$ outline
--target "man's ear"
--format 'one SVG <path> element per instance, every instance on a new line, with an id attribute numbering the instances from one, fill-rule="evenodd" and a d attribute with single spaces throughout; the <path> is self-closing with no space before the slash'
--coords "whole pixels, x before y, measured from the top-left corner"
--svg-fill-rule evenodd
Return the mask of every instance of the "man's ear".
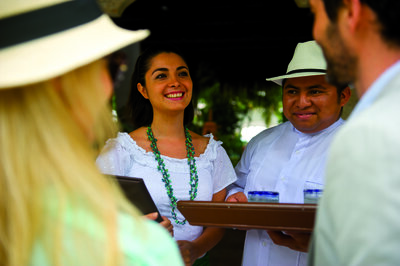
<path id="1" fill-rule="evenodd" d="M 351 96 L 351 90 L 349 86 L 348 86 L 341 92 L 340 99 L 340 105 L 343 107 L 349 100 Z"/>
<path id="2" fill-rule="evenodd" d="M 361 15 L 362 10 L 362 6 L 361 5 L 360 0 L 343 0 L 344 7 L 342 9 L 343 11 L 342 15 L 345 15 L 342 18 L 346 19 L 346 24 L 349 30 L 354 33 L 354 32 L 358 26 L 359 25 L 362 14 Z"/>
<path id="3" fill-rule="evenodd" d="M 149 99 L 146 88 L 145 87 L 140 84 L 142 83 L 138 83 L 137 86 L 138 91 L 140 92 L 145 99 Z"/>

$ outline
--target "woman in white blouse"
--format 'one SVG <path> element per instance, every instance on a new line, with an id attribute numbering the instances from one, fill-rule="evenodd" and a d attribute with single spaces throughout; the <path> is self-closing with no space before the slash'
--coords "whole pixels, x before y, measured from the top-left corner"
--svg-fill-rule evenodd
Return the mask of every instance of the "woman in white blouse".
<path id="1" fill-rule="evenodd" d="M 187 129 L 185 125 L 191 122 L 194 114 L 192 102 L 192 93 L 193 85 L 188 67 L 186 62 L 177 50 L 171 47 L 158 48 L 154 47 L 148 49 L 138 58 L 132 78 L 132 86 L 129 98 L 129 105 L 131 109 L 131 115 L 135 130 L 130 133 L 119 133 L 117 137 L 108 141 L 102 153 L 96 161 L 103 173 L 143 178 L 162 216 L 167 217 L 172 223 L 174 227 L 174 237 L 177 241 L 186 265 L 196 264 L 201 265 L 207 265 L 208 257 L 203 255 L 219 242 L 225 230 L 217 228 L 205 228 L 198 226 L 191 226 L 176 208 L 176 201 L 181 200 L 224 201 L 226 194 L 226 187 L 237 179 L 230 160 L 220 142 L 215 140 L 212 135 L 201 136 Z"/>

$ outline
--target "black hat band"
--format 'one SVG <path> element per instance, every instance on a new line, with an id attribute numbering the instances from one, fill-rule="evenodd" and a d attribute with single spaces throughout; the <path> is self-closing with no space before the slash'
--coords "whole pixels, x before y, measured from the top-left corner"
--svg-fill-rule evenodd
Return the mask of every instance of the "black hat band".
<path id="1" fill-rule="evenodd" d="M 66 30 L 70 29 L 83 24 L 90 22 L 99 17 L 103 14 L 100 8 L 95 1 L 89 0 L 77 0 L 66 2 L 14 16 L 8 17 L 0 20 L 0 49 L 25 42 L 40 38 Z"/>
<path id="2" fill-rule="evenodd" d="M 289 71 L 286 75 L 298 73 L 310 72 L 321 73 L 326 73 L 326 70 L 322 69 L 297 69 L 295 70 Z"/>

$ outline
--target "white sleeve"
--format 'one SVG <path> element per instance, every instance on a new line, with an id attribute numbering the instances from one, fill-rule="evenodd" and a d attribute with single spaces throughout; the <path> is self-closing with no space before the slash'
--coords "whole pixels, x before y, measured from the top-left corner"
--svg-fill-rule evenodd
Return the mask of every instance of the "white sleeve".
<path id="1" fill-rule="evenodd" d="M 235 169 L 236 174 L 237 178 L 237 181 L 229 186 L 228 189 L 226 198 L 238 192 L 243 192 L 247 182 L 247 178 L 249 171 L 251 161 L 251 157 L 253 144 L 254 141 L 249 141 L 248 145 L 242 155 L 240 160 L 236 166 Z"/>
<path id="2" fill-rule="evenodd" d="M 219 145 L 217 148 L 217 156 L 214 162 L 213 173 L 212 172 L 213 180 L 213 192 L 214 194 L 220 191 L 225 188 L 229 185 L 236 181 L 237 178 L 231 161 L 223 147 Z"/>
<path id="3" fill-rule="evenodd" d="M 96 160 L 96 164 L 102 173 L 112 175 L 118 175 L 125 176 L 132 163 L 131 161 L 129 152 L 125 149 L 123 147 L 119 142 L 114 139 L 109 139 L 105 146 Z"/>

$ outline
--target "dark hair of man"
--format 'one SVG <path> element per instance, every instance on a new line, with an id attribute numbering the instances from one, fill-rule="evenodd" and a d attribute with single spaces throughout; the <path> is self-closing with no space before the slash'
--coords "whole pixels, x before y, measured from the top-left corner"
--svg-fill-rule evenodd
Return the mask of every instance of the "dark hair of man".
<path id="1" fill-rule="evenodd" d="M 146 88 L 145 75 L 150 68 L 152 59 L 162 53 L 174 53 L 180 56 L 187 65 L 187 62 L 181 52 L 176 47 L 164 45 L 165 46 L 155 46 L 147 48 L 138 58 L 131 79 L 131 84 L 130 93 L 128 101 L 128 113 L 134 128 L 135 129 L 145 126 L 149 126 L 152 122 L 153 118 L 153 109 L 149 100 L 144 98 L 137 89 L 137 84 L 139 83 Z M 191 123 L 194 117 L 194 109 L 192 101 L 184 110 L 184 125 Z"/>
<path id="2" fill-rule="evenodd" d="M 389 44 L 394 45 L 400 47 L 400 18 L 399 14 L 400 6 L 400 0 L 360 0 L 361 3 L 365 4 L 374 11 L 377 16 L 378 21 L 382 37 Z M 343 5 L 343 0 L 323 0 L 325 7 L 326 12 L 329 18 L 332 22 L 336 22 L 338 15 L 339 10 Z"/>

